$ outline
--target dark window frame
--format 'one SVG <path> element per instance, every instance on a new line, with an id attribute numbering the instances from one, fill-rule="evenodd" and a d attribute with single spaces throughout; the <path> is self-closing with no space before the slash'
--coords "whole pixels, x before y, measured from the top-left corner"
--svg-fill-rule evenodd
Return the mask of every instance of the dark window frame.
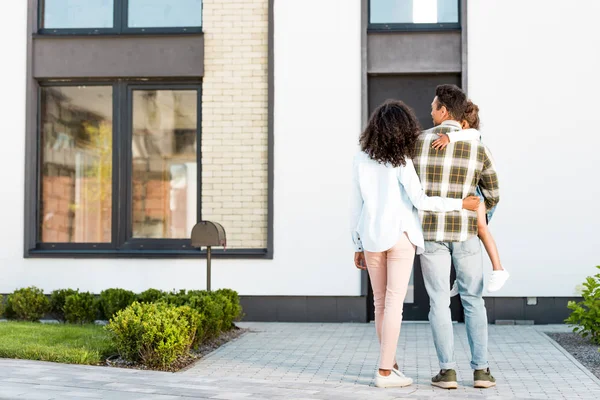
<path id="1" fill-rule="evenodd" d="M 36 148 L 34 161 L 36 181 L 35 185 L 36 191 L 35 196 L 36 212 L 31 225 L 26 225 L 26 230 L 34 233 L 37 242 L 33 248 L 26 248 L 25 257 L 86 258 L 192 258 L 205 257 L 205 250 L 201 251 L 192 247 L 189 239 L 144 239 L 132 238 L 132 186 L 131 182 L 132 166 L 132 95 L 134 90 L 197 90 L 197 142 L 196 151 L 198 184 L 197 189 L 197 221 L 201 220 L 202 194 L 202 85 L 200 81 L 162 81 L 146 82 L 128 79 L 115 80 L 68 80 L 42 81 L 38 82 L 37 95 Z M 40 217 L 42 169 L 41 158 L 41 101 L 43 88 L 67 86 L 112 86 L 113 128 L 113 155 L 111 243 L 55 243 L 41 242 Z M 225 251 L 221 249 L 214 249 L 213 254 L 223 257 L 269 258 L 268 249 L 232 249 Z"/>
<path id="2" fill-rule="evenodd" d="M 44 28 L 44 6 L 45 0 L 38 0 L 38 19 L 37 23 L 39 35 L 71 36 L 92 35 L 90 36 L 115 35 L 121 36 L 124 35 L 165 34 L 193 34 L 202 33 L 202 28 L 203 20 L 200 26 L 174 27 L 157 27 L 135 28 L 128 27 L 129 0 L 115 0 L 113 11 L 113 28 Z M 203 18 L 204 1 L 203 0 L 201 13 Z"/>
<path id="3" fill-rule="evenodd" d="M 367 28 L 368 32 L 418 32 L 441 31 L 452 31 L 461 30 L 462 18 L 461 12 L 462 4 L 461 0 L 455 0 L 457 3 L 458 21 L 455 23 L 371 23 L 371 0 L 368 0 L 368 26 Z"/>

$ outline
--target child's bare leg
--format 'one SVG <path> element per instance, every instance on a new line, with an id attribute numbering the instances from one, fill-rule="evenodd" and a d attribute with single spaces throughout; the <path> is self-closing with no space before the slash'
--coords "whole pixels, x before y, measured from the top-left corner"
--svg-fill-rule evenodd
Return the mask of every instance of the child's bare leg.
<path id="1" fill-rule="evenodd" d="M 503 270 L 500 260 L 499 253 L 494 239 L 488 227 L 486 219 L 486 208 L 483 202 L 479 206 L 477 211 L 478 219 L 478 235 L 484 246 L 492 263 L 493 269 L 495 271 L 499 271 Z"/>

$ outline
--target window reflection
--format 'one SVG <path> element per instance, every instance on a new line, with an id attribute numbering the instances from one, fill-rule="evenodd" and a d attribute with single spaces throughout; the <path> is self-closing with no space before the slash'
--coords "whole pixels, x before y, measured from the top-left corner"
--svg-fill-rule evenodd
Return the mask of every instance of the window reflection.
<path id="1" fill-rule="evenodd" d="M 128 27 L 133 28 L 170 27 L 200 27 L 202 22 L 202 0 L 197 0 L 129 0 L 128 19 Z"/>
<path id="2" fill-rule="evenodd" d="M 43 17 L 42 24 L 44 29 L 68 29 L 89 28 L 93 29 L 112 28 L 114 15 L 114 0 L 44 0 L 43 5 Z"/>
<path id="3" fill-rule="evenodd" d="M 90 87 L 48 87 L 41 90 L 41 172 L 40 237 L 41 242 L 68 243 L 111 242 L 112 182 L 112 87 Z"/>
<path id="4" fill-rule="evenodd" d="M 458 0 L 370 0 L 370 23 L 380 23 L 384 24 L 403 23 L 412 23 L 416 24 L 423 23 L 459 23 L 458 10 Z"/>
<path id="5" fill-rule="evenodd" d="M 133 135 L 132 139 L 133 173 L 133 238 L 188 238 L 192 228 L 196 222 L 197 196 L 197 90 L 135 90 L 133 96 Z"/>

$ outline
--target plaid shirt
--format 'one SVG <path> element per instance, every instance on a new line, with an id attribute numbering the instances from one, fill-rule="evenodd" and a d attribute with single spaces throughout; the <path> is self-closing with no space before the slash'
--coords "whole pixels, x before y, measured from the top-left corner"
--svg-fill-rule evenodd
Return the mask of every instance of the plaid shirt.
<path id="1" fill-rule="evenodd" d="M 414 164 L 426 194 L 430 196 L 437 196 L 461 199 L 475 194 L 478 185 L 484 196 L 487 210 L 493 208 L 499 201 L 499 185 L 494 163 L 489 151 L 480 141 L 463 141 L 451 143 L 443 150 L 438 151 L 432 148 L 432 142 L 438 138 L 438 133 L 446 133 L 462 129 L 456 121 L 446 121 L 440 125 L 425 132 L 419 137 Z M 460 210 L 462 211 L 440 212 L 419 211 L 423 229 L 424 239 L 428 241 L 445 242 L 456 242 L 465 241 L 478 234 L 476 211 Z"/>

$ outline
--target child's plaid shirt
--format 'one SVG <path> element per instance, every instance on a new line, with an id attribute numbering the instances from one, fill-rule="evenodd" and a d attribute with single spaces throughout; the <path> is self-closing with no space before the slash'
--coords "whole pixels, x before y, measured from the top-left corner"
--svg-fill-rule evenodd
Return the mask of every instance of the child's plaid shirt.
<path id="1" fill-rule="evenodd" d="M 432 142 L 438 138 L 438 133 L 446 133 L 461 129 L 459 124 L 454 121 L 445 121 L 443 124 L 422 133 L 417 143 L 414 164 L 426 194 L 430 196 L 437 196 L 461 199 L 475 194 L 478 185 L 485 198 L 486 208 L 491 210 L 499 201 L 499 188 L 498 179 L 492 156 L 488 149 L 479 141 L 463 141 L 451 143 L 443 150 L 436 150 L 432 148 Z M 476 212 L 463 209 L 462 211 L 440 212 L 419 211 L 425 241 L 448 242 L 456 242 L 465 241 L 478 234 Z"/>

